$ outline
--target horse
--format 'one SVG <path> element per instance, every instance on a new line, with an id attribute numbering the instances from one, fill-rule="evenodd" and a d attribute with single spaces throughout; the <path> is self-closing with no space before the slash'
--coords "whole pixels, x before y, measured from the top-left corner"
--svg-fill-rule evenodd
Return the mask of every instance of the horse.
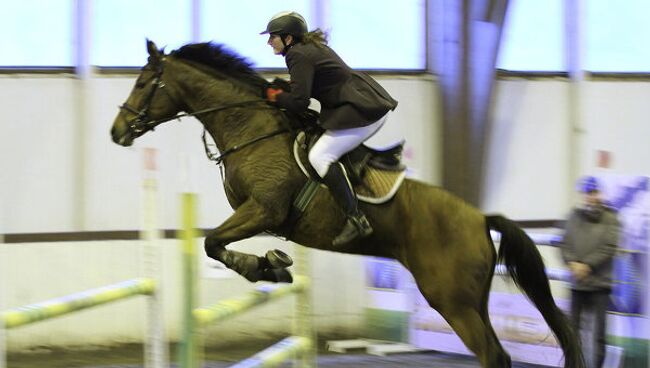
<path id="1" fill-rule="evenodd" d="M 213 43 L 188 44 L 167 54 L 147 39 L 148 62 L 142 69 L 130 94 L 115 118 L 111 131 L 112 141 L 123 146 L 130 146 L 137 138 L 161 124 L 188 115 L 197 117 L 216 144 L 225 175 L 222 179 L 228 201 L 235 212 L 216 228 L 206 231 L 205 250 L 208 255 L 252 281 L 285 281 L 282 270 L 291 263 L 274 252 L 262 257 L 226 249 L 228 244 L 268 231 L 304 246 L 323 250 L 395 259 L 408 269 L 428 304 L 442 315 L 464 343 L 477 357 L 482 367 L 511 367 L 511 358 L 502 346 L 492 326 L 488 312 L 488 301 L 491 283 L 497 262 L 504 264 L 510 276 L 537 308 L 553 332 L 564 354 L 565 367 L 578 368 L 585 366 L 577 336 L 552 297 L 542 258 L 534 243 L 517 224 L 501 215 L 488 215 L 443 189 L 407 177 L 389 202 L 381 204 L 359 204 L 375 229 L 371 235 L 336 249 L 332 247 L 332 240 L 345 221 L 343 214 L 327 190 L 318 189 L 302 215 L 288 227 L 287 222 L 294 199 L 307 180 L 292 156 L 294 136 L 288 128 L 286 114 L 262 99 L 261 90 L 269 83 L 253 69 L 249 61 L 222 45 Z M 490 236 L 490 228 L 502 233 L 498 254 Z"/>

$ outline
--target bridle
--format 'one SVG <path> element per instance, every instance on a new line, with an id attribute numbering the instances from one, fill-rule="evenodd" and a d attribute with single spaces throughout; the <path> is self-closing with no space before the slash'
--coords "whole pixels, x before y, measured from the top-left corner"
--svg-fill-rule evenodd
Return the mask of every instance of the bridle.
<path id="1" fill-rule="evenodd" d="M 118 107 L 136 116 L 131 119 L 126 121 L 127 129 L 120 138 L 120 140 L 124 139 L 127 135 L 134 139 L 139 137 L 151 130 L 154 130 L 157 125 L 184 117 L 198 115 L 212 112 L 216 112 L 232 108 L 247 106 L 254 104 L 262 104 L 259 108 L 273 108 L 264 100 L 259 98 L 231 103 L 188 113 L 180 113 L 168 117 L 157 119 L 151 119 L 149 116 L 149 110 L 154 97 L 157 91 L 163 89 L 165 85 L 162 79 L 164 69 L 163 65 L 165 57 L 159 64 L 154 75 L 151 89 L 148 93 L 140 110 L 136 109 L 125 102 Z M 265 139 L 281 134 L 290 132 L 289 128 L 282 128 L 277 130 L 232 147 L 223 151 L 220 155 L 210 152 L 205 135 L 205 128 L 203 135 L 203 141 L 206 154 L 210 160 L 214 161 L 218 164 L 222 163 L 224 157 L 241 149 Z"/>
<path id="2" fill-rule="evenodd" d="M 146 96 L 142 109 L 138 110 L 125 102 L 118 107 L 122 110 L 125 110 L 136 116 L 131 119 L 126 121 L 127 129 L 123 136 L 124 138 L 127 134 L 133 138 L 139 137 L 148 131 L 154 129 L 156 125 L 161 124 L 158 120 L 149 118 L 149 110 L 155 94 L 160 89 L 164 88 L 166 86 L 162 81 L 163 67 L 162 63 L 157 67 L 151 89 Z"/>

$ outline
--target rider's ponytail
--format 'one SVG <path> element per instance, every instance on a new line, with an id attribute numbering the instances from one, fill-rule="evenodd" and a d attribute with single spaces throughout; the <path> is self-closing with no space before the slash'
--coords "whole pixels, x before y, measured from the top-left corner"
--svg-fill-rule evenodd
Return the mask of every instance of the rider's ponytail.
<path id="1" fill-rule="evenodd" d="M 327 41 L 328 35 L 319 28 L 316 29 L 307 33 L 302 36 L 301 42 L 306 43 L 312 43 L 318 46 L 320 46 L 327 45 L 328 41 L 328 39 Z"/>

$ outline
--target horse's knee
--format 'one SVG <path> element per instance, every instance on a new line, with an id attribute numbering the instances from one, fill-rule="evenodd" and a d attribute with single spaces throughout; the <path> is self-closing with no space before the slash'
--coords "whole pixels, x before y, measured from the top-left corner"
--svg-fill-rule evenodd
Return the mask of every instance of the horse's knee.
<path id="1" fill-rule="evenodd" d="M 222 255 L 226 250 L 224 245 L 227 245 L 222 242 L 213 234 L 207 233 L 204 242 L 204 250 L 207 256 L 214 259 L 220 260 Z"/>

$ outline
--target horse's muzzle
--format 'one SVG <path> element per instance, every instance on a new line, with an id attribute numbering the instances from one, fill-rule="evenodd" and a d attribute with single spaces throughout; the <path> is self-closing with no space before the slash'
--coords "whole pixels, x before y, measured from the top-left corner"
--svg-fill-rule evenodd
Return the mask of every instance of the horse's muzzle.
<path id="1" fill-rule="evenodd" d="M 118 144 L 119 145 L 127 147 L 132 145 L 133 143 L 133 139 L 130 134 L 128 130 L 126 131 L 121 132 L 113 126 L 111 130 L 111 137 L 114 143 Z"/>

